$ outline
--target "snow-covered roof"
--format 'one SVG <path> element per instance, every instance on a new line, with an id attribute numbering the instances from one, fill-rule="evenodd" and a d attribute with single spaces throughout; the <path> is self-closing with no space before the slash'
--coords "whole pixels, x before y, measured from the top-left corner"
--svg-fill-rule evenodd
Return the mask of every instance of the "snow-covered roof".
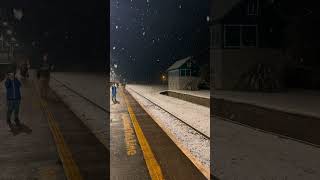
<path id="1" fill-rule="evenodd" d="M 180 68 L 183 64 L 184 64 L 189 60 L 191 59 L 191 56 L 189 56 L 185 58 L 177 61 L 166 70 L 168 71 Z"/>

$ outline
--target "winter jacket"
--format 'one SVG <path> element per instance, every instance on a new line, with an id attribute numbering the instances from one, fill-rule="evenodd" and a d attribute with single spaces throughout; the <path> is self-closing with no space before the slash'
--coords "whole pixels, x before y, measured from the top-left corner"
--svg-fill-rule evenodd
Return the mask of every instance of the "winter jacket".
<path id="1" fill-rule="evenodd" d="M 19 80 L 15 78 L 13 79 L 15 80 L 8 79 L 5 81 L 5 85 L 7 92 L 7 100 L 20 100 L 21 98 L 21 94 L 20 90 L 21 84 Z"/>
<path id="2" fill-rule="evenodd" d="M 116 96 L 117 90 L 116 86 L 113 85 L 112 88 L 112 96 Z"/>

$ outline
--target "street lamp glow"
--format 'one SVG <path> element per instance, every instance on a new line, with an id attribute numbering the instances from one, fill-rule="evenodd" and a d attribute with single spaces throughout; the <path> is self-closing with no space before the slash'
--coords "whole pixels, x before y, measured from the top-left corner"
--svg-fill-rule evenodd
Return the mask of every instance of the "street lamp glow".
<path id="1" fill-rule="evenodd" d="M 166 80 L 166 76 L 165 75 L 161 75 L 163 76 L 161 77 L 164 82 Z"/>
<path id="2" fill-rule="evenodd" d="M 211 18 L 210 20 L 210 16 L 207 16 L 206 18 L 207 22 L 210 22 Z"/>

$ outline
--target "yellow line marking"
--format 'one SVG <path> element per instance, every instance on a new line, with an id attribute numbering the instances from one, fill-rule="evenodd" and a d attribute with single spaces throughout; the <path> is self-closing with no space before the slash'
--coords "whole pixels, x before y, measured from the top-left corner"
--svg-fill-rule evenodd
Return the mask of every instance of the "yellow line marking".
<path id="1" fill-rule="evenodd" d="M 127 155 L 130 156 L 135 155 L 136 153 L 136 140 L 135 138 L 133 129 L 131 128 L 129 119 L 128 115 L 124 114 L 122 116 L 124 128 L 125 134 L 125 139 L 127 150 Z"/>
<path id="2" fill-rule="evenodd" d="M 62 134 L 52 114 L 48 109 L 47 107 L 47 103 L 38 96 L 40 105 L 42 109 L 45 113 L 48 121 L 49 127 L 51 131 L 54 141 L 56 145 L 59 156 L 62 162 L 65 173 L 68 180 L 81 180 L 83 179 L 80 173 L 80 171 L 77 165 L 72 156 L 72 154 L 64 139 Z M 36 86 L 35 84 L 35 89 L 38 90 Z"/>
<path id="3" fill-rule="evenodd" d="M 164 178 L 160 166 L 155 157 L 149 144 L 148 143 L 138 122 L 130 104 L 126 96 L 123 92 L 121 88 L 120 91 L 126 103 L 129 114 L 135 130 L 136 134 L 137 137 L 146 162 L 149 173 L 152 180 L 163 180 Z"/>
<path id="4" fill-rule="evenodd" d="M 182 143 L 178 142 L 180 141 L 175 137 L 176 136 L 172 133 L 161 124 L 159 118 L 158 118 L 150 113 L 141 103 L 137 100 L 138 103 L 151 118 L 157 123 L 160 127 L 172 140 L 178 147 L 191 161 L 204 176 L 208 179 L 210 179 L 210 169 L 203 165 Z"/>

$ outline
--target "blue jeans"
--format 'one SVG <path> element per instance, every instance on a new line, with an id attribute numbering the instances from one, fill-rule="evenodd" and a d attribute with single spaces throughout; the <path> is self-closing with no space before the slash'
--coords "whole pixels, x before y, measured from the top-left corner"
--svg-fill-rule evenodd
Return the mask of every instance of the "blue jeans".
<path id="1" fill-rule="evenodd" d="M 116 93 L 112 93 L 112 100 L 115 101 L 116 101 Z"/>
<path id="2" fill-rule="evenodd" d="M 15 122 L 18 123 L 19 123 L 19 116 L 20 104 L 20 100 L 7 100 L 7 122 L 10 123 L 11 123 L 11 116 L 13 112 L 15 117 Z"/>

